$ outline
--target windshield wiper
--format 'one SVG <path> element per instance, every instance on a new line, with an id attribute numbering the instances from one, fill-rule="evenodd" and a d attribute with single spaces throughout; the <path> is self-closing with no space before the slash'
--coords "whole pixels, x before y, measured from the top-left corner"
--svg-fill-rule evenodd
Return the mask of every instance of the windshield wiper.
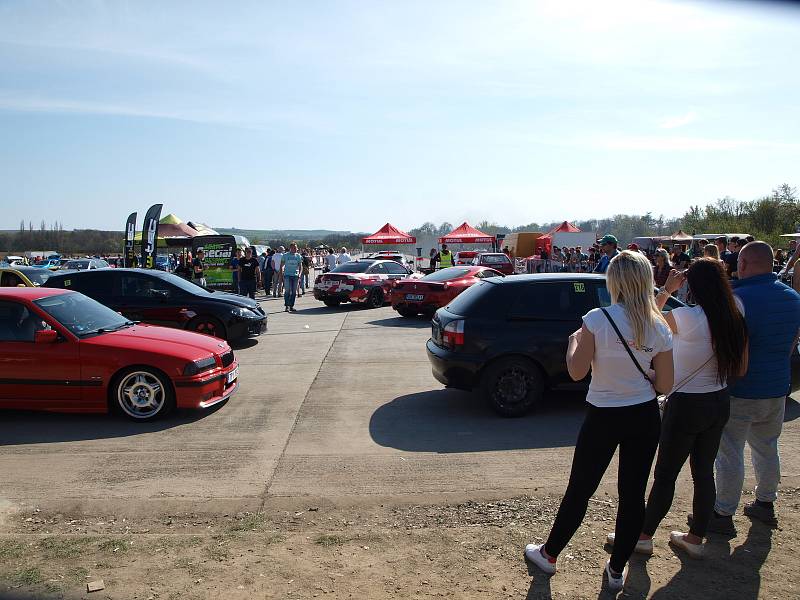
<path id="1" fill-rule="evenodd" d="M 135 325 L 138 322 L 130 321 L 126 321 L 115 327 L 99 328 L 84 332 L 79 333 L 80 337 L 85 337 L 91 335 L 97 335 L 121 330 L 121 329 Z"/>

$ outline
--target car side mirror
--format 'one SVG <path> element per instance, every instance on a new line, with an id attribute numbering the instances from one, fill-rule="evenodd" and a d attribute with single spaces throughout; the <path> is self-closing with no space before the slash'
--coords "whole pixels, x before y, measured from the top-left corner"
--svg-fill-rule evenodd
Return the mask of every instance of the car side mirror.
<path id="1" fill-rule="evenodd" d="M 35 331 L 34 338 L 34 343 L 53 343 L 57 342 L 58 338 L 58 331 L 51 329 L 44 329 Z"/>

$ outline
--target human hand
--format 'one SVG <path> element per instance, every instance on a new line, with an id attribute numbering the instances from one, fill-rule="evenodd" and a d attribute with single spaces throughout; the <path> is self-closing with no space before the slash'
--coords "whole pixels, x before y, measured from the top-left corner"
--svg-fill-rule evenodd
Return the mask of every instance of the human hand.
<path id="1" fill-rule="evenodd" d="M 674 269 L 672 269 L 665 283 L 664 288 L 667 292 L 671 294 L 677 291 L 683 284 L 686 278 L 685 273 Z"/>

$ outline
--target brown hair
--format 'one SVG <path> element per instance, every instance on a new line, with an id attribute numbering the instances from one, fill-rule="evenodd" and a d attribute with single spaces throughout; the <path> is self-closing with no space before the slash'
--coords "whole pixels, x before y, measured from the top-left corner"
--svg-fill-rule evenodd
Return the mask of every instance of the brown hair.
<path id="1" fill-rule="evenodd" d="M 691 264 L 686 273 L 690 291 L 697 304 L 703 309 L 709 324 L 712 345 L 718 366 L 718 380 L 721 384 L 740 374 L 742 370 L 745 351 L 748 338 L 746 323 L 735 302 L 730 284 L 719 260 L 707 257 L 698 260 Z"/>

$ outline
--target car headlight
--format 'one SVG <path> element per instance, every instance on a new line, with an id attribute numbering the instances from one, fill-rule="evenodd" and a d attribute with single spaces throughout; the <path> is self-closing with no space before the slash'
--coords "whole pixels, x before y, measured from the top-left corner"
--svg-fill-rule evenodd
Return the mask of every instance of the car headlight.
<path id="1" fill-rule="evenodd" d="M 212 368 L 216 366 L 216 360 L 214 356 L 211 356 L 206 358 L 200 359 L 189 363 L 185 366 L 183 374 L 186 376 L 190 376 L 195 375 Z"/>
<path id="2" fill-rule="evenodd" d="M 252 318 L 258 316 L 255 312 L 247 308 L 241 307 L 233 307 L 232 310 L 232 315 L 245 318 Z"/>

